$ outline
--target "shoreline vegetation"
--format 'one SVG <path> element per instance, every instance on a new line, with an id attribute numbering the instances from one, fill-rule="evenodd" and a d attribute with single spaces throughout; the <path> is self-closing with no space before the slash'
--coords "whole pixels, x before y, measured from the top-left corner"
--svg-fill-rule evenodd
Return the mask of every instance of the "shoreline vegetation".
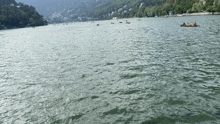
<path id="1" fill-rule="evenodd" d="M 0 0 L 0 30 L 10 29 L 14 29 L 21 28 L 30 27 L 43 26 L 48 24 L 48 22 L 42 18 L 44 17 L 38 13 L 35 8 L 36 7 L 25 5 L 27 4 L 19 3 L 18 3 L 14 0 Z"/>

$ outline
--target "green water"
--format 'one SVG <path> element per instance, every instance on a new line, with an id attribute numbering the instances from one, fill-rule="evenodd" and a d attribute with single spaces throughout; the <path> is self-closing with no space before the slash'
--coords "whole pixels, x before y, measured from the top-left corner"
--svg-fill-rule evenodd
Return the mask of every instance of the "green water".
<path id="1" fill-rule="evenodd" d="M 119 20 L 98 21 L 94 23 L 71 23 L 67 25 L 60 24 L 55 26 L 51 25 L 43 27 L 29 28 L 12 30 L 0 31 L 0 123 L 7 124 L 29 124 L 34 123 L 71 124 L 157 124 L 216 124 L 220 123 L 220 93 L 220 16 L 191 16 L 189 17 L 149 18 L 135 19 L 127 19 L 132 24 L 125 24 L 126 19 Z M 179 27 L 183 22 L 188 23 L 197 22 L 201 27 Z M 100 23 L 100 27 L 95 25 Z"/>

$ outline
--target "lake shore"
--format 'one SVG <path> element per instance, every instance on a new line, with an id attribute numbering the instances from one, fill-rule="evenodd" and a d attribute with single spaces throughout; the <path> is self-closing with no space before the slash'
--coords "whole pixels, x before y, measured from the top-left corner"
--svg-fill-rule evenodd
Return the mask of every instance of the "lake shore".
<path id="1" fill-rule="evenodd" d="M 185 16 L 189 16 L 202 15 L 219 15 L 220 13 L 218 12 L 209 12 L 203 11 L 205 12 L 192 13 L 184 13 L 181 15 Z"/>
<path id="2" fill-rule="evenodd" d="M 154 16 L 155 18 L 160 17 L 165 17 L 163 18 L 170 17 L 174 17 L 189 16 L 197 16 L 212 15 L 220 15 L 220 12 L 210 12 L 202 11 L 204 12 L 193 13 L 189 13 L 175 14 L 160 16 Z M 127 18 L 119 18 L 122 19 L 129 19 Z M 132 17 L 135 18 L 140 18 L 138 17 Z M 146 18 L 151 18 L 149 17 L 143 17 Z"/>

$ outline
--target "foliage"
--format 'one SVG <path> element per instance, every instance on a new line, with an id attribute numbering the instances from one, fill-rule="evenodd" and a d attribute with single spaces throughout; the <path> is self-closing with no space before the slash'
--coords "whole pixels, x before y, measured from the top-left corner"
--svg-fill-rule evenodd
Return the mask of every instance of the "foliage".
<path id="1" fill-rule="evenodd" d="M 4 3 L 5 4 L 0 4 L 0 29 L 5 28 L 15 28 L 29 26 L 39 26 L 46 25 L 47 23 L 47 21 L 43 20 L 43 16 L 38 13 L 33 6 L 29 6 L 22 3 L 17 3 L 13 0 L 0 0 L 0 3 Z M 9 5 L 8 1 L 11 2 Z M 12 3 L 14 4 L 11 4 Z"/>
<path id="2" fill-rule="evenodd" d="M 203 4 L 200 0 L 199 2 L 194 3 L 191 10 L 194 12 L 199 12 L 203 10 L 204 8 Z"/>
<path id="3" fill-rule="evenodd" d="M 212 6 L 214 11 L 219 12 L 220 12 L 220 0 L 214 0 L 213 5 L 214 6 Z"/>

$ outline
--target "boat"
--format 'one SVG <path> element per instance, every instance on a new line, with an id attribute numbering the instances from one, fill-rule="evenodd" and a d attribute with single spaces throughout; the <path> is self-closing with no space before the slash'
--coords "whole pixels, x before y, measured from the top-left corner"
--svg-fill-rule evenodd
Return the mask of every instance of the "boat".
<path id="1" fill-rule="evenodd" d="M 180 25 L 180 27 L 200 27 L 200 25 L 194 25 L 196 26 L 189 25 L 191 26 L 184 25 Z"/>
<path id="2" fill-rule="evenodd" d="M 178 14 L 175 16 L 179 17 L 182 17 L 182 14 Z"/>
<path id="3" fill-rule="evenodd" d="M 131 23 L 126 20 L 126 24 L 130 24 Z"/>

